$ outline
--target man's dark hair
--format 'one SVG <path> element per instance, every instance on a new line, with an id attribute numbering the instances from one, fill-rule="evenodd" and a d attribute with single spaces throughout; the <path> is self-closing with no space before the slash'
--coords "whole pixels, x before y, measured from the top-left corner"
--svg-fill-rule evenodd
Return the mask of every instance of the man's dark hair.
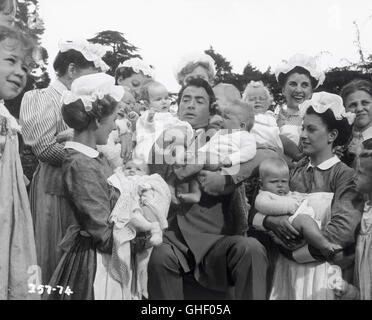
<path id="1" fill-rule="evenodd" d="M 204 88 L 207 93 L 209 97 L 209 108 L 210 112 L 213 106 L 216 101 L 216 98 L 212 88 L 209 84 L 208 82 L 201 78 L 193 78 L 186 82 L 188 83 L 182 87 L 178 95 L 178 99 L 177 102 L 179 106 L 180 104 L 184 90 L 188 87 L 193 86 L 199 88 Z"/>

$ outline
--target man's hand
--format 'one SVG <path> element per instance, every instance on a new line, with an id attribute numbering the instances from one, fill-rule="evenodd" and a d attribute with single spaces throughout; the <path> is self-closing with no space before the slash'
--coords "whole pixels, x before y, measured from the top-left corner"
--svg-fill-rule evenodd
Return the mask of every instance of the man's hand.
<path id="1" fill-rule="evenodd" d="M 201 170 L 197 178 L 200 184 L 203 191 L 208 194 L 214 196 L 223 195 L 221 194 L 226 194 L 225 190 L 226 184 L 226 176 L 221 174 L 219 171 L 215 172 L 208 171 L 204 170 Z"/>

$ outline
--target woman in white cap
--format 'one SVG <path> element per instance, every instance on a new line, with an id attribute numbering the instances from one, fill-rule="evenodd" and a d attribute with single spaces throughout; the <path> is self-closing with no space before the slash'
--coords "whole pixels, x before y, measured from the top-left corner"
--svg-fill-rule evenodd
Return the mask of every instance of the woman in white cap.
<path id="1" fill-rule="evenodd" d="M 320 70 L 316 60 L 316 58 L 302 54 L 296 54 L 287 61 L 285 61 L 274 71 L 279 84 L 282 89 L 282 93 L 285 99 L 286 104 L 280 107 L 277 121 L 282 135 L 285 135 L 298 145 L 300 137 L 302 118 L 299 113 L 299 105 L 306 100 L 311 99 L 314 90 L 324 82 L 325 78 L 325 74 Z"/>
<path id="2" fill-rule="evenodd" d="M 133 95 L 137 102 L 140 98 L 140 91 L 143 85 L 147 82 L 155 77 L 155 72 L 152 66 L 151 66 L 141 59 L 139 58 L 132 58 L 125 61 L 118 66 L 115 72 L 115 78 L 116 84 L 125 87 L 129 88 Z"/>
<path id="3" fill-rule="evenodd" d="M 315 248 L 302 239 L 290 223 L 290 214 L 283 216 L 271 217 L 265 217 L 258 213 L 251 217 L 252 225 L 258 229 L 263 228 L 268 231 L 273 231 L 275 235 L 274 240 L 278 245 L 280 253 L 276 262 L 272 288 L 270 298 L 278 300 L 330 300 L 335 299 L 333 289 L 336 282 L 341 280 L 341 270 L 345 280 L 350 281 L 353 271 L 356 231 L 360 223 L 363 206 L 363 202 L 356 190 L 354 179 L 355 171 L 340 161 L 338 157 L 333 154 L 333 148 L 347 144 L 351 134 L 351 124 L 352 116 L 345 112 L 340 96 L 324 92 L 314 94 L 311 100 L 307 100 L 299 107 L 300 115 L 303 119 L 303 128 L 301 134 L 301 142 L 306 158 L 297 163 L 295 168 L 290 173 L 290 190 L 308 194 L 308 203 L 314 206 L 315 219 L 320 225 L 323 236 L 341 247 L 342 251 L 326 258 Z M 337 264 L 339 268 L 332 269 L 332 264 Z M 271 246 L 271 251 L 276 247 Z"/>
<path id="4" fill-rule="evenodd" d="M 71 87 L 73 80 L 87 74 L 108 70 L 108 67 L 101 58 L 106 51 L 102 46 L 82 41 L 60 41 L 59 50 L 53 65 L 57 75 L 57 79 L 51 83 L 49 87 L 45 89 L 29 91 L 23 97 L 20 113 L 20 122 L 22 126 L 22 133 L 25 144 L 30 145 L 33 152 L 39 160 L 39 165 L 34 175 L 31 186 L 30 200 L 35 232 L 35 236 L 38 264 L 41 269 L 43 283 L 47 283 L 57 265 L 62 254 L 61 250 L 58 246 L 67 228 L 73 220 L 71 210 L 65 197 L 62 185 L 62 176 L 61 165 L 63 158 L 63 146 L 64 141 L 71 139 L 71 132 L 62 118 L 61 109 L 61 97 L 63 92 Z"/>
<path id="5" fill-rule="evenodd" d="M 190 79 L 197 78 L 201 78 L 206 81 L 212 86 L 213 86 L 216 73 L 215 65 L 214 61 L 212 57 L 206 54 L 193 53 L 188 55 L 184 56 L 178 64 L 174 71 L 177 82 L 183 87 Z"/>

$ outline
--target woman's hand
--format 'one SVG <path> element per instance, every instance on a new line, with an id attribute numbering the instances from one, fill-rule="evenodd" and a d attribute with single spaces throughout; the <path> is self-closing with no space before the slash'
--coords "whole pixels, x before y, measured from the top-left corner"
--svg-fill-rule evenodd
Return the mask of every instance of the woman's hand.
<path id="1" fill-rule="evenodd" d="M 289 220 L 289 216 L 285 215 L 287 216 L 270 216 L 266 217 L 265 222 L 265 227 L 274 232 L 277 237 L 279 237 L 280 240 L 288 245 L 292 242 L 296 241 L 296 244 L 298 239 L 300 235 L 300 233 L 290 224 Z"/>
<path id="2" fill-rule="evenodd" d="M 61 132 L 56 136 L 56 140 L 58 143 L 62 143 L 67 141 L 71 141 L 73 138 L 74 134 L 74 130 L 72 129 L 68 129 L 66 130 Z"/>

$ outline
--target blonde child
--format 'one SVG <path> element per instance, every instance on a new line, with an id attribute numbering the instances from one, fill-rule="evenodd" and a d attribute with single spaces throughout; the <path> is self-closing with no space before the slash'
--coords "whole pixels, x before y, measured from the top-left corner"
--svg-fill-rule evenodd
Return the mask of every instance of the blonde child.
<path id="1" fill-rule="evenodd" d="M 260 81 L 256 82 L 252 80 L 246 87 L 243 96 L 243 100 L 252 105 L 255 116 L 255 122 L 251 132 L 255 137 L 258 146 L 272 148 L 280 152 L 282 152 L 290 158 L 296 161 L 300 160 L 303 156 L 296 144 L 286 137 L 280 134 L 280 131 L 273 112 L 269 110 L 270 106 L 272 105 L 273 99 L 269 89 Z"/>
<path id="2" fill-rule="evenodd" d="M 0 150 L 0 273 L 0 300 L 15 299 L 20 300 L 33 298 L 37 297 L 36 291 L 32 294 L 32 288 L 28 287 L 28 281 L 35 275 L 34 289 L 39 284 L 35 243 L 32 220 L 27 192 L 23 177 L 23 172 L 18 151 L 18 134 L 21 128 L 5 106 L 3 100 L 10 100 L 19 95 L 26 86 L 27 76 L 31 69 L 32 55 L 35 45 L 20 31 L 0 24 Z"/>
<path id="3" fill-rule="evenodd" d="M 264 160 L 259 167 L 259 171 L 261 187 L 255 201 L 255 207 L 257 211 L 265 215 L 284 215 L 291 214 L 289 220 L 295 229 L 299 231 L 306 241 L 321 252 L 325 258 L 329 259 L 340 247 L 328 241 L 322 234 L 318 224 L 314 218 L 315 216 L 313 209 L 307 204 L 306 195 L 295 192 L 290 192 L 289 187 L 289 168 L 285 161 L 281 159 L 274 158 Z"/>
<path id="4" fill-rule="evenodd" d="M 178 179 L 182 180 L 195 174 L 204 169 L 212 171 L 216 171 L 223 167 L 229 167 L 252 160 L 256 153 L 256 142 L 254 136 L 250 133 L 254 120 L 253 110 L 248 104 L 238 100 L 232 100 L 229 104 L 224 107 L 221 112 L 224 129 L 219 130 L 204 146 L 199 149 L 195 155 L 190 155 L 186 161 L 186 165 L 178 164 L 174 170 Z M 196 203 L 200 201 L 201 194 L 198 183 L 193 182 L 191 192 L 186 193 L 180 192 L 176 195 L 181 201 L 189 203 Z"/>
<path id="5" fill-rule="evenodd" d="M 360 230 L 357 239 L 355 258 L 354 286 L 342 280 L 339 286 L 334 291 L 339 298 L 344 300 L 349 299 L 372 300 L 372 232 L 372 149 L 362 149 L 357 161 L 357 172 L 355 180 L 357 189 L 364 197 L 366 201 L 362 218 Z"/>
<path id="6" fill-rule="evenodd" d="M 178 133 L 182 136 L 184 132 L 187 132 L 187 138 L 191 139 L 193 132 L 191 125 L 185 121 L 181 121 L 171 113 L 169 111 L 171 102 L 170 101 L 168 92 L 164 85 L 155 81 L 150 81 L 143 86 L 141 90 L 141 97 L 149 109 L 142 113 L 136 124 L 136 145 L 133 157 L 142 161 L 148 164 L 151 149 L 158 138 L 166 129 L 178 128 L 180 132 Z M 177 130 L 173 132 L 177 134 Z"/>

